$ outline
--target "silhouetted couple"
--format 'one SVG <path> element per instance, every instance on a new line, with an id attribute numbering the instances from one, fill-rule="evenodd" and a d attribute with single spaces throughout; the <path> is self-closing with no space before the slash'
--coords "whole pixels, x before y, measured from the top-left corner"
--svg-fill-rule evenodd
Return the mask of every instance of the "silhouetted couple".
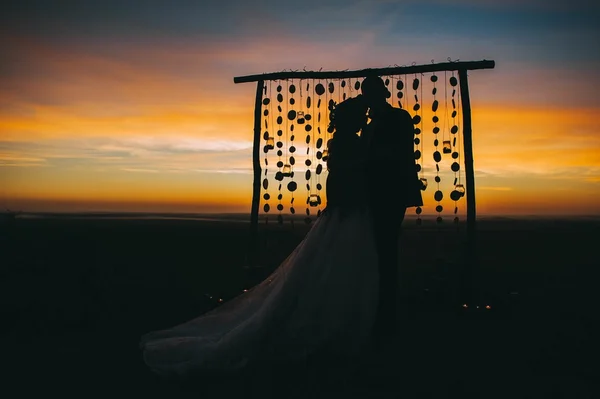
<path id="1" fill-rule="evenodd" d="M 363 79 L 362 94 L 337 104 L 331 112 L 330 119 L 334 134 L 328 145 L 327 207 L 302 241 L 274 272 L 260 284 L 202 316 L 170 329 L 150 333 L 143 336 L 141 346 L 146 364 L 158 374 L 185 376 L 194 372 L 238 369 L 263 362 L 301 360 L 316 354 L 359 355 L 373 345 L 380 346 L 393 339 L 397 328 L 398 240 L 406 208 L 422 205 L 420 185 L 415 167 L 414 148 L 414 127 L 410 113 L 387 104 L 389 93 L 380 77 L 373 76 Z"/>

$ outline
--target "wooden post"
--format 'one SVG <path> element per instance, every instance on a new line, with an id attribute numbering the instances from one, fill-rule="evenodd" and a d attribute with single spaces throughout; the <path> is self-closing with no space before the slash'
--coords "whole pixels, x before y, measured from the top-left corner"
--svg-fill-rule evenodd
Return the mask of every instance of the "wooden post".
<path id="1" fill-rule="evenodd" d="M 260 199 L 261 188 L 262 170 L 260 164 L 261 130 L 262 122 L 262 102 L 264 87 L 264 80 L 259 80 L 257 84 L 255 104 L 254 115 L 254 130 L 253 153 L 253 168 L 254 174 L 252 203 L 250 225 L 250 235 L 248 251 L 248 266 L 253 267 L 257 266 L 259 257 L 258 240 L 258 218 Z"/>
<path id="2" fill-rule="evenodd" d="M 475 182 L 473 160 L 472 127 L 470 99 L 468 86 L 467 69 L 462 69 L 458 71 L 459 75 L 461 101 L 463 120 L 463 138 L 466 180 L 467 227 L 467 237 L 466 260 L 465 266 L 463 271 L 461 293 L 464 302 L 471 306 L 474 299 L 474 271 L 476 260 L 477 247 L 476 246 L 476 215 L 475 192 Z"/>

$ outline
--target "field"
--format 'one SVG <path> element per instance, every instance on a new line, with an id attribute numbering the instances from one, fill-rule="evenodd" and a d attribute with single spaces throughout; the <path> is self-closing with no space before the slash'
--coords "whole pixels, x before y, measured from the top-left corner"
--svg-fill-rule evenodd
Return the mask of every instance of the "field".
<path id="1" fill-rule="evenodd" d="M 144 367 L 137 345 L 141 334 L 190 319 L 262 280 L 300 241 L 308 229 L 303 224 L 260 227 L 261 268 L 244 269 L 249 224 L 234 221 L 110 218 L 18 218 L 12 226 L 2 225 L 0 294 L 5 388 L 13 384 L 16 389 L 9 397 L 34 397 L 56 393 L 64 397 L 215 397 L 286 397 L 521 398 L 600 398 L 598 357 L 600 330 L 598 282 L 600 275 L 597 242 L 600 220 L 596 218 L 564 219 L 484 218 L 478 222 L 477 271 L 473 281 L 479 302 L 468 305 L 490 305 L 492 309 L 467 312 L 458 303 L 459 267 L 464 257 L 465 227 L 416 226 L 409 219 L 401 241 L 401 291 L 399 320 L 402 327 L 395 343 L 384 353 L 353 365 L 320 359 L 310 364 L 250 372 L 238 376 L 199 378 L 190 384 L 159 380 Z"/>

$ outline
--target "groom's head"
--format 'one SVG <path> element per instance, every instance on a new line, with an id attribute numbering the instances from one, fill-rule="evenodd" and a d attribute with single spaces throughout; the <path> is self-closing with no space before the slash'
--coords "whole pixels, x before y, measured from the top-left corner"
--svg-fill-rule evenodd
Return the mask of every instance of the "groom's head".
<path id="1" fill-rule="evenodd" d="M 387 89 L 383 80 L 378 76 L 367 76 L 363 81 L 361 87 L 362 93 L 364 98 L 366 102 L 370 108 L 377 107 L 387 102 L 387 99 L 390 93 Z"/>

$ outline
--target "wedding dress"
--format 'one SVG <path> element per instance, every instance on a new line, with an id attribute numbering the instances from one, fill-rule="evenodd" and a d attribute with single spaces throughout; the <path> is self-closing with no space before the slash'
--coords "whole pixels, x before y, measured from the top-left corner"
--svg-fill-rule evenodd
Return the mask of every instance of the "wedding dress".
<path id="1" fill-rule="evenodd" d="M 144 360 L 153 371 L 159 374 L 185 376 L 195 372 L 236 370 L 261 361 L 301 360 L 315 353 L 329 352 L 352 356 L 360 353 L 368 344 L 377 309 L 378 283 L 377 255 L 374 242 L 369 211 L 353 199 L 351 190 L 356 190 L 357 176 L 356 169 L 344 168 L 340 157 L 338 173 L 329 173 L 327 185 L 328 205 L 303 240 L 270 276 L 253 288 L 204 315 L 173 328 L 144 335 L 141 344 Z M 345 159 L 352 159 L 353 155 L 350 151 Z"/>

